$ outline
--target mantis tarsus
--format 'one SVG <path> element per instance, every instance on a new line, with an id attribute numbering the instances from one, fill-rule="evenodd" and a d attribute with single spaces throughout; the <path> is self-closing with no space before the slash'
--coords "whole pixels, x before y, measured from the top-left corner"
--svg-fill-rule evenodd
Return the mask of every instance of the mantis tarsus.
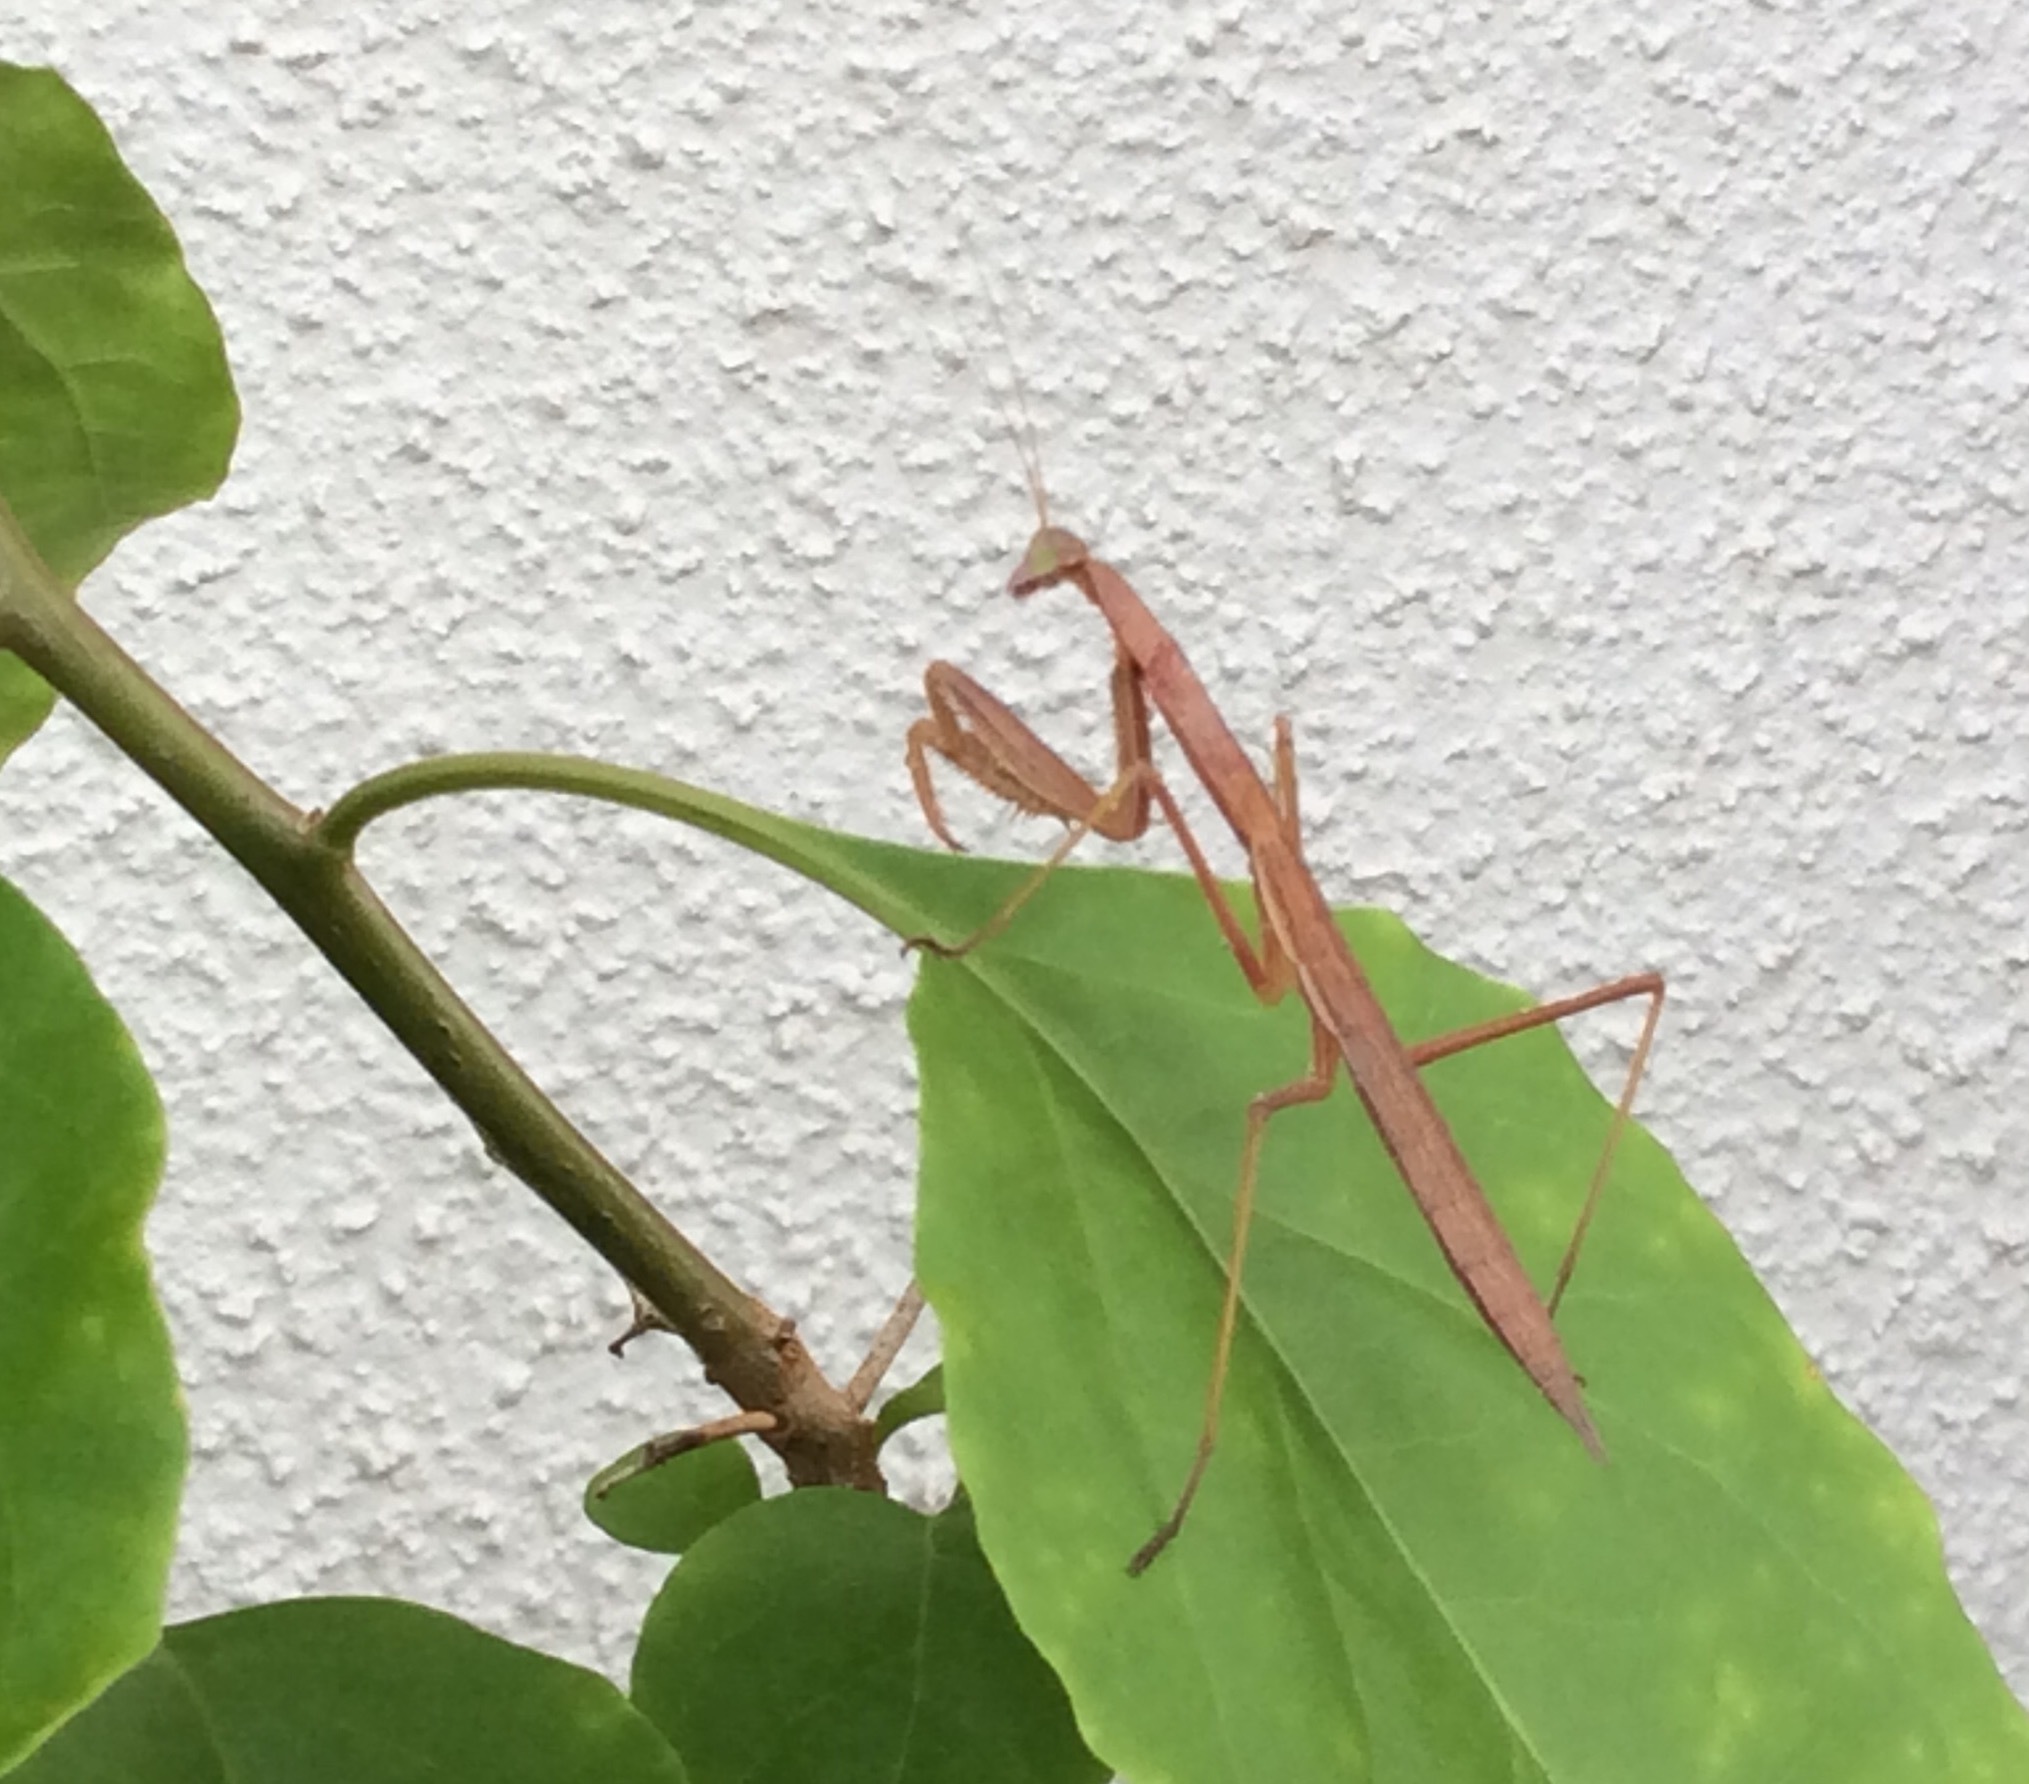
<path id="1" fill-rule="evenodd" d="M 997 697 L 949 662 L 932 662 L 924 676 L 930 715 L 910 727 L 906 752 L 915 790 L 932 831 L 955 849 L 929 775 L 932 752 L 1023 812 L 1057 817 L 1070 827 L 1056 851 L 983 927 L 957 944 L 922 943 L 941 956 L 961 955 L 997 935 L 1087 834 L 1128 841 L 1148 829 L 1153 804 L 1174 830 L 1229 947 L 1256 996 L 1270 1004 L 1297 990 L 1311 1014 L 1311 1061 L 1302 1077 L 1254 1097 L 1247 1114 L 1224 1296 L 1196 1452 L 1173 1510 L 1129 1562 L 1129 1573 L 1142 1573 L 1180 1531 L 1215 1449 L 1264 1132 L 1276 1112 L 1329 1095 L 1340 1060 L 1454 1274 L 1491 1330 L 1597 1459 L 1606 1454 L 1552 1319 L 1613 1160 L 1653 1038 L 1665 991 L 1660 974 L 1638 975 L 1413 1047 L 1397 1037 L 1304 861 L 1299 833 L 1293 736 L 1287 718 L 1275 721 L 1272 789 L 1248 758 L 1178 646 L 1127 582 L 1072 534 L 1050 524 L 1032 471 L 1040 524 L 1007 587 L 1018 598 L 1069 582 L 1100 610 L 1116 641 L 1112 688 L 1117 774 L 1104 792 L 1093 786 Z M 1618 1000 L 1644 996 L 1650 1003 L 1605 1145 L 1549 1299 L 1540 1297 L 1417 1071 L 1437 1059 Z M 1259 913 L 1260 943 L 1251 942 L 1151 755 L 1150 700 L 1246 853 Z"/>

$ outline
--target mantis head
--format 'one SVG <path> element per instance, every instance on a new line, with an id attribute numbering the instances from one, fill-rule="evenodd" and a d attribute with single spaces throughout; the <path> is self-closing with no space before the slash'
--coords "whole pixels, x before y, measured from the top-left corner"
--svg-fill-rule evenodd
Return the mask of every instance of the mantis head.
<path id="1" fill-rule="evenodd" d="M 1009 579 L 1007 590 L 1016 597 L 1025 597 L 1073 576 L 1085 567 L 1090 555 L 1083 541 L 1067 530 L 1045 523 L 1033 535 L 1022 560 Z"/>

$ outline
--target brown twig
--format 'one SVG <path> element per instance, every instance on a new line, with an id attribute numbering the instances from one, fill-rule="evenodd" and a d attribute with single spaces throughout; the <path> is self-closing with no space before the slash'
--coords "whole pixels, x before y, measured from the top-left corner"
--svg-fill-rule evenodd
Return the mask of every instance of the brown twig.
<path id="1" fill-rule="evenodd" d="M 706 1375 L 746 1410 L 772 1421 L 763 1435 L 782 1458 L 793 1483 L 881 1488 L 873 1428 L 820 1371 L 785 1320 L 715 1267 L 547 1098 L 393 918 L 344 849 L 227 750 L 78 607 L 0 503 L 0 641 L 55 687 L 207 830 L 264 888 L 477 1128 L 488 1152 L 532 1188 L 648 1300 L 703 1361 Z"/>
<path id="2" fill-rule="evenodd" d="M 862 1412 L 915 1328 L 924 1306 L 923 1294 L 913 1278 L 907 1285 L 873 1341 L 865 1357 L 844 1390 L 845 1399 L 854 1409 Z"/>

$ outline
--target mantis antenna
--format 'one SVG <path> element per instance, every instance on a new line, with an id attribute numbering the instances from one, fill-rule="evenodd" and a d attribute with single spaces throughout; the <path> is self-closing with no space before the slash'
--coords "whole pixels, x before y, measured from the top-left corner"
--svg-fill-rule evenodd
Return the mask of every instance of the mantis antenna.
<path id="1" fill-rule="evenodd" d="M 988 374 L 986 384 L 1022 465 L 1024 478 L 1037 514 L 1039 527 L 1049 527 L 1048 500 L 1041 459 L 1039 439 L 1027 401 L 1025 382 L 1021 376 L 1006 315 L 989 272 L 968 230 L 962 239 L 980 289 L 994 321 L 1009 382 L 1014 392 L 1017 409 L 1011 413 L 1004 395 Z"/>

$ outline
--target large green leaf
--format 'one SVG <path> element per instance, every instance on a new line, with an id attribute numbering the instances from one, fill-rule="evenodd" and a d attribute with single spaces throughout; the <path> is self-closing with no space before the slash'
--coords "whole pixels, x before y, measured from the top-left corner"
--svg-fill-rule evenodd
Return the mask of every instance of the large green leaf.
<path id="1" fill-rule="evenodd" d="M 160 1648 L 13 1775 L 22 1784 L 498 1784 L 558 1784 L 564 1780 L 596 1780 L 598 1784 L 681 1784 L 686 1772 L 667 1744 L 609 1682 L 581 1668 L 493 1637 L 435 1610 L 391 1600 L 333 1598 L 295 1601 L 239 1611 L 169 1629 Z"/>
<path id="2" fill-rule="evenodd" d="M 163 1126 L 152 1086 L 126 1032 L 61 937 L 15 889 L 0 880 L 0 1771 L 156 1643 L 184 1460 L 184 1430 L 166 1332 L 150 1286 L 141 1227 L 162 1166 Z"/>
<path id="3" fill-rule="evenodd" d="M 1223 1442 L 1185 1534 L 1142 1580 L 1123 1569 L 1179 1487 L 1200 1415 L 1245 1101 L 1304 1066 L 1302 1012 L 1255 1007 L 1190 881 L 1104 870 L 1062 873 L 1001 937 L 960 963 L 927 962 L 913 1010 L 924 1102 L 919 1268 L 944 1332 L 949 1429 L 985 1549 L 1024 1629 L 1063 1677 L 1093 1749 L 1134 1779 L 1753 1780 L 2016 1780 L 2029 1776 L 2029 1725 L 1947 1585 L 1932 1511 L 1889 1455 L 1832 1398 L 1729 1240 L 1652 1141 L 1631 1137 L 1561 1321 L 1612 1459 L 1597 1465 L 1480 1325 L 1349 1094 L 1279 1117 L 1272 1132 Z M 1555 1265 L 1604 1131 L 1607 1110 L 1554 1034 L 1539 1032 L 1432 1066 L 1431 1085 L 1539 1282 Z M 1018 870 L 848 842 L 692 795 L 685 815 L 820 878 L 903 932 L 965 933 L 1018 883 Z M 1346 927 L 1402 1031 L 1423 1038 L 1517 1007 L 1519 996 L 1431 956 L 1392 918 L 1364 913 Z"/>
<path id="4" fill-rule="evenodd" d="M 1114 877 L 1070 882 L 994 949 L 962 967 L 930 966 L 914 1009 L 925 1109 L 919 1268 L 943 1326 L 951 1437 L 987 1546 L 1023 1625 L 1065 1676 L 1094 1747 L 1131 1777 L 1437 1780 L 2003 1780 L 2029 1776 L 2029 1725 L 1950 1591 L 1930 1506 L 1888 1455 L 1834 1400 L 1725 1235 L 1646 1135 L 1629 1144 L 1560 1321 L 1612 1459 L 1597 1465 L 1479 1324 L 1350 1095 L 1279 1118 L 1271 1136 L 1223 1442 L 1178 1544 L 1138 1581 L 1121 1566 L 1166 1508 L 1191 1452 L 1218 1294 L 1243 1106 L 1250 1092 L 1297 1075 L 1306 1055 L 1301 1015 L 1253 1009 L 1188 883 Z M 1547 1031 L 1431 1067 L 1436 1097 L 1539 1281 L 1555 1264 L 1605 1129 L 1606 1106 Z M 1522 998 L 1432 956 L 1391 918 L 1365 912 L 1344 926 L 1403 1031 L 1428 1037 L 1519 1007 Z"/>
<path id="5" fill-rule="evenodd" d="M 1020 1632 L 976 1544 L 969 1511 L 960 1507 L 929 1518 L 880 1497 L 834 1489 L 801 1491 L 749 1506 L 704 1535 L 675 1568 L 645 1621 L 631 1681 L 634 1700 L 680 1750 L 700 1784 L 760 1779 L 824 1780 L 826 1784 L 1072 1784 L 1106 1775 L 1078 1740 L 1062 1688 Z"/>
<path id="6" fill-rule="evenodd" d="M 89 106 L 53 72 L 0 64 L 0 493 L 47 564 L 68 584 L 79 582 L 135 525 L 210 494 L 223 478 L 237 433 L 238 410 L 216 321 L 203 295 L 189 277 L 170 225 L 122 163 L 113 142 Z M 32 731 L 49 709 L 49 690 L 16 659 L 0 653 L 0 758 Z"/>

